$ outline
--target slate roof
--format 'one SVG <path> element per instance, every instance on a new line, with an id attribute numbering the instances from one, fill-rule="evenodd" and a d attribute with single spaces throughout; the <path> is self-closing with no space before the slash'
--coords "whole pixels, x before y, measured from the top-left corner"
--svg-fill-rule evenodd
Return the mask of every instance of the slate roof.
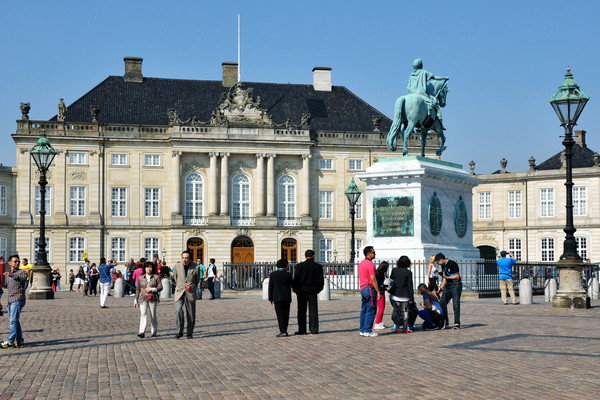
<path id="1" fill-rule="evenodd" d="M 595 152 L 586 147 L 583 147 L 576 143 L 573 147 L 573 151 L 572 164 L 573 168 L 578 168 L 593 167 L 594 165 L 593 156 Z M 535 167 L 535 170 L 551 170 L 560 169 L 562 164 L 561 159 L 562 151 L 549 158 Z"/>
<path id="2" fill-rule="evenodd" d="M 102 123 L 146 125 L 168 125 L 167 109 L 175 108 L 183 121 L 196 116 L 199 121 L 209 121 L 212 113 L 222 101 L 221 95 L 228 92 L 229 88 L 223 87 L 221 81 L 208 81 L 156 78 L 144 78 L 142 82 L 125 82 L 122 76 L 110 76 L 66 108 L 66 122 L 91 122 L 90 105 L 99 106 L 100 110 L 98 120 Z M 390 119 L 342 86 L 333 86 L 330 92 L 314 90 L 312 85 L 243 82 L 245 87 L 254 89 L 254 98 L 260 96 L 262 108 L 267 110 L 276 124 L 283 124 L 288 118 L 296 125 L 300 125 L 302 113 L 312 114 L 311 129 L 338 131 L 373 131 L 372 116 L 377 115 L 381 116 L 380 131 L 388 132 L 392 122 Z M 55 115 L 51 120 L 57 120 Z"/>

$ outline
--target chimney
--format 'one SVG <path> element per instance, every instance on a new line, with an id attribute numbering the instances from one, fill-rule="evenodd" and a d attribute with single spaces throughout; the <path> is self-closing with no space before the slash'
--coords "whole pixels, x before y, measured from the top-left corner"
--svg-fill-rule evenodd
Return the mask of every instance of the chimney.
<path id="1" fill-rule="evenodd" d="M 125 68 L 124 81 L 127 82 L 143 82 L 142 69 L 142 64 L 143 58 L 139 57 L 124 57 Z"/>
<path id="2" fill-rule="evenodd" d="M 223 72 L 222 85 L 225 87 L 231 87 L 235 85 L 238 81 L 238 62 L 223 62 L 222 65 Z"/>
<path id="3" fill-rule="evenodd" d="M 312 69 L 313 73 L 313 86 L 315 91 L 331 91 L 332 89 L 331 76 L 331 72 L 332 68 L 328 67 L 316 67 Z"/>
<path id="4" fill-rule="evenodd" d="M 586 137 L 586 131 L 584 130 L 575 130 L 575 140 L 577 144 L 584 148 L 587 148 L 585 137 Z"/>

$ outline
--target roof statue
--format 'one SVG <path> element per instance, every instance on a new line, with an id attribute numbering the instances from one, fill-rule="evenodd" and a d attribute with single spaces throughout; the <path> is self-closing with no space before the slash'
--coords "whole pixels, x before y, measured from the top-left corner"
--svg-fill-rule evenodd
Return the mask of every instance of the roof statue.
<path id="1" fill-rule="evenodd" d="M 66 116 L 67 109 L 63 98 L 61 98 L 59 99 L 57 116 L 57 121 L 64 121 Z"/>
<path id="2" fill-rule="evenodd" d="M 425 148 L 428 131 L 433 130 L 438 134 L 441 140 L 441 147 L 436 151 L 436 155 L 440 156 L 444 150 L 445 138 L 440 107 L 445 107 L 448 90 L 447 85 L 448 77 L 436 76 L 423 68 L 422 60 L 418 57 L 413 63 L 414 70 L 409 77 L 408 88 L 408 94 L 397 99 L 394 110 L 394 120 L 387 137 L 387 148 L 396 152 L 398 135 L 400 132 L 403 142 L 403 155 L 408 155 L 407 144 L 410 136 L 416 128 L 421 134 L 421 156 L 425 156 Z"/>

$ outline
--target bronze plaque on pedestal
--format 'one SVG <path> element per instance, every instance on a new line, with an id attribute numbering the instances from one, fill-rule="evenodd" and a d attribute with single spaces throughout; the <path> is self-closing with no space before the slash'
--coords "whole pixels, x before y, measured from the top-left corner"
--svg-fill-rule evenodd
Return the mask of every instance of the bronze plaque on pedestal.
<path id="1" fill-rule="evenodd" d="M 413 196 L 404 196 L 400 197 L 381 197 L 373 199 L 373 237 L 389 237 L 410 236 L 414 236 L 414 201 Z"/>

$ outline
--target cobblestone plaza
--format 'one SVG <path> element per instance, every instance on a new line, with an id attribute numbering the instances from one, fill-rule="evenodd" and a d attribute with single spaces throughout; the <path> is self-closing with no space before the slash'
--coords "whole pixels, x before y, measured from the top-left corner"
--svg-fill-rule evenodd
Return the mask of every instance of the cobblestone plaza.
<path id="1" fill-rule="evenodd" d="M 176 399 L 357 398 L 466 398 L 470 399 L 517 398 L 581 399 L 594 397 L 598 390 L 600 350 L 600 301 L 594 300 L 589 310 L 556 309 L 536 296 L 533 305 L 503 306 L 498 299 L 462 299 L 462 330 L 390 334 L 387 330 L 376 339 L 358 336 L 359 297 L 349 296 L 319 303 L 321 330 L 318 335 L 275 337 L 278 332 L 275 314 L 269 303 L 256 296 L 239 296 L 228 292 L 221 301 L 199 301 L 195 339 L 175 339 L 173 300 L 162 301 L 158 306 L 159 334 L 157 338 L 140 339 L 136 336 L 140 312 L 133 308 L 133 298 L 108 298 L 109 309 L 100 309 L 98 298 L 83 298 L 73 293 L 58 292 L 53 301 L 28 301 L 21 317 L 26 346 L 21 349 L 8 349 L 0 351 L 0 399 Z M 0 335 L 8 334 L 7 314 L 0 318 Z M 389 326 L 391 307 L 387 307 L 383 321 Z M 296 331 L 296 319 L 292 315 L 289 333 Z"/>

